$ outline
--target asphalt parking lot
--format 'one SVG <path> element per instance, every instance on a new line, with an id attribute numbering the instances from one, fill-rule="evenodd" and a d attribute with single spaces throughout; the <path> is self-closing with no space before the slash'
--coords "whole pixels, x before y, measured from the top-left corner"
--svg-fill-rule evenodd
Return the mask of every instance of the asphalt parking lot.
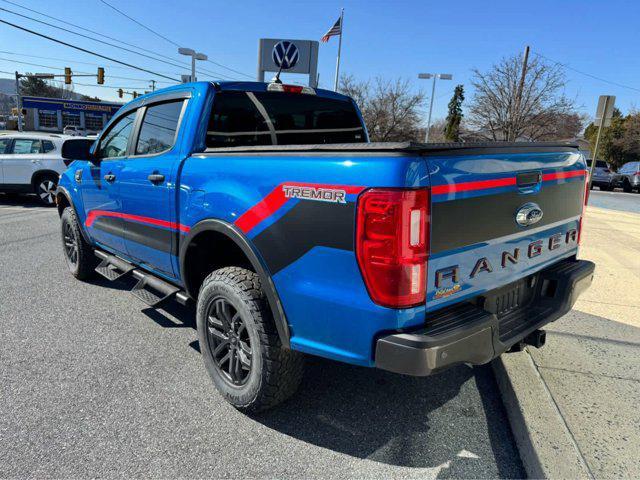
<path id="1" fill-rule="evenodd" d="M 632 193 L 626 193 L 619 190 L 608 192 L 595 189 L 590 191 L 589 201 L 589 205 L 601 208 L 623 211 L 634 213 L 640 213 L 640 194 L 634 192 Z"/>
<path id="2" fill-rule="evenodd" d="M 93 283 L 78 283 L 66 270 L 60 246 L 57 211 L 40 207 L 30 198 L 7 199 L 0 196 L 0 323 L 0 365 L 0 477 L 199 477 L 358 478 L 520 477 L 524 474 L 490 367 L 460 367 L 430 378 L 411 378 L 309 358 L 305 379 L 299 394 L 278 409 L 252 418 L 237 412 L 219 397 L 204 370 L 199 353 L 192 311 L 176 304 L 159 311 L 149 309 L 128 293 L 124 284 L 110 284 L 97 278 Z"/>

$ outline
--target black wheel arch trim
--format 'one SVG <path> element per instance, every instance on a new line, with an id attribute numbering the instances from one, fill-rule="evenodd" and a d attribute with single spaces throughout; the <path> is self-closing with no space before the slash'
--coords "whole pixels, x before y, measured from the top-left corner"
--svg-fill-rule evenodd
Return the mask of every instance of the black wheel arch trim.
<path id="1" fill-rule="evenodd" d="M 186 291 L 192 299 L 196 293 L 190 285 L 185 266 L 186 254 L 191 241 L 199 234 L 206 231 L 210 231 L 223 234 L 231 240 L 239 247 L 249 260 L 259 277 L 273 315 L 278 334 L 283 347 L 289 350 L 290 346 L 290 331 L 283 307 L 268 269 L 255 248 L 241 231 L 234 226 L 221 220 L 213 219 L 206 219 L 199 222 L 191 228 L 188 234 L 181 241 L 179 252 L 180 275 Z"/>
<path id="2" fill-rule="evenodd" d="M 58 185 L 56 195 L 56 199 L 61 195 L 64 196 L 71 207 L 75 211 L 76 218 L 80 218 L 74 203 L 73 202 L 72 198 L 67 189 Z M 84 239 L 89 245 L 93 245 L 86 233 L 83 225 L 80 223 L 79 227 L 81 233 Z M 56 205 L 58 203 L 56 200 Z"/>

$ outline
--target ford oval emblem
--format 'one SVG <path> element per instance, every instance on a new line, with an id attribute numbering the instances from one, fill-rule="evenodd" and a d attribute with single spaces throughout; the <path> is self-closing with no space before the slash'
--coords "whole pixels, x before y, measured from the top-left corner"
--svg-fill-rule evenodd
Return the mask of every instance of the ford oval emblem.
<path id="1" fill-rule="evenodd" d="M 519 208 L 516 213 L 516 221 L 519 225 L 524 226 L 529 226 L 537 223 L 541 220 L 543 216 L 543 212 L 541 208 L 535 203 L 526 203 Z"/>

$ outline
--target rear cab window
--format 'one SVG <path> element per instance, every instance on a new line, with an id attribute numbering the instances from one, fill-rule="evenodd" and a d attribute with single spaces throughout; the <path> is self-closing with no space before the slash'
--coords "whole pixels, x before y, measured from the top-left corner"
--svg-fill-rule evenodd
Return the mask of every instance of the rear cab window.
<path id="1" fill-rule="evenodd" d="M 278 92 L 254 92 L 224 91 L 216 94 L 207 133 L 207 148 L 267 145 L 356 143 L 366 142 L 366 134 L 361 120 L 353 103 L 348 99 L 336 99 L 307 94 Z"/>

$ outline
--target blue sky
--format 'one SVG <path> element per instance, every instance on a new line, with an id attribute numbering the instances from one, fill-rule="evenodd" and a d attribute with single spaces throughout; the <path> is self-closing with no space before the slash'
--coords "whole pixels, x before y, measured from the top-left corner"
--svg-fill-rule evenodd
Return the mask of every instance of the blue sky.
<path id="1" fill-rule="evenodd" d="M 197 0 L 182 1 L 168 0 L 107 0 L 119 9 L 179 44 L 207 53 L 210 59 L 255 77 L 258 39 L 264 37 L 319 39 L 338 17 L 341 6 L 346 9 L 341 71 L 361 79 L 402 77 L 410 80 L 414 89 L 430 93 L 430 83 L 416 79 L 418 72 L 441 72 L 454 74 L 454 82 L 440 82 L 436 91 L 434 117 L 443 117 L 454 86 L 460 82 L 467 87 L 467 99 L 473 95 L 469 85 L 472 67 L 485 70 L 504 56 L 521 52 L 527 43 L 537 53 L 581 71 L 634 88 L 625 88 L 603 82 L 568 69 L 566 95 L 576 99 L 580 110 L 590 115 L 594 113 L 598 94 L 617 95 L 617 105 L 625 112 L 640 105 L 640 66 L 638 50 L 640 43 L 640 2 L 624 1 L 476 1 L 441 2 L 408 0 L 404 1 L 282 1 L 278 2 Z M 45 67 L 16 64 L 15 60 L 60 68 L 71 66 L 74 71 L 93 72 L 98 64 L 106 67 L 108 84 L 144 90 L 151 75 L 133 70 L 110 67 L 111 63 L 0 24 L 0 60 L 0 71 L 53 72 Z M 149 32 L 96 0 L 11 0 L 11 1 L 182 61 L 175 46 Z M 61 31 L 0 11 L 1 18 L 124 61 L 175 77 L 187 70 L 157 62 Z M 334 38 L 327 44 L 321 44 L 319 63 L 321 87 L 332 87 L 338 39 Z M 115 89 L 75 86 L 76 91 L 117 101 Z M 202 63 L 204 68 L 240 79 L 249 79 L 212 64 Z M 0 0 L 0 7 L 55 23 Z M 94 84 L 96 79 L 86 78 L 76 82 Z M 211 79 L 216 75 L 199 75 L 200 79 Z M 109 75 L 129 78 L 116 80 Z"/>

